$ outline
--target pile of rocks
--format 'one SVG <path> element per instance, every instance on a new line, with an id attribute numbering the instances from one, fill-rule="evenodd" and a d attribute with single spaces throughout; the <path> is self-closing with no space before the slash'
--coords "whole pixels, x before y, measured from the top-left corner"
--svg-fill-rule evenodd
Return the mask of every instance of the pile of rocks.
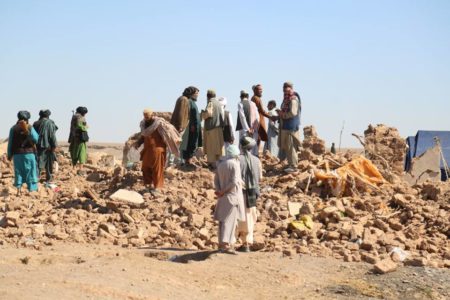
<path id="1" fill-rule="evenodd" d="M 321 139 L 320 139 L 314 126 L 310 125 L 312 126 L 308 126 L 304 127 L 303 131 L 304 135 L 304 139 L 302 143 L 302 147 L 305 149 L 309 149 L 311 151 L 316 155 L 322 155 L 326 152 L 325 141 Z"/>
<path id="2" fill-rule="evenodd" d="M 320 139 L 314 137 L 315 142 L 305 145 L 299 156 L 298 173 L 288 174 L 283 173 L 284 164 L 268 154 L 262 157 L 264 169 L 264 177 L 261 183 L 262 196 L 258 201 L 259 220 L 256 226 L 253 250 L 278 251 L 289 257 L 298 253 L 320 256 L 330 256 L 347 261 L 364 261 L 376 265 L 375 270 L 382 273 L 394 270 L 398 263 L 439 267 L 450 267 L 450 247 L 448 241 L 450 234 L 450 183 L 424 183 L 412 186 L 404 182 L 383 185 L 380 190 L 357 191 L 349 197 L 332 197 L 325 183 L 314 179 L 312 169 L 329 167 L 333 170 L 355 158 L 357 154 L 350 152 L 335 154 L 313 151 L 311 145 L 321 144 Z M 162 195 L 156 196 L 146 191 L 142 183 L 139 163 L 128 169 L 116 163 L 112 167 L 108 159 L 102 156 L 86 166 L 88 171 L 87 177 L 77 176 L 70 166 L 70 161 L 66 153 L 61 153 L 58 189 L 52 189 L 41 186 L 39 192 L 30 193 L 23 197 L 16 198 L 10 174 L 2 181 L 4 187 L 0 195 L 0 244 L 11 244 L 20 247 L 40 247 L 53 244 L 54 239 L 80 243 L 105 243 L 128 247 L 150 246 L 189 249 L 215 249 L 217 245 L 217 225 L 212 218 L 215 202 L 213 183 L 214 174 L 207 169 L 199 168 L 196 172 L 170 167 L 165 172 L 166 180 Z M 11 165 L 2 157 L 2 173 L 12 174 Z M 293 226 L 296 220 L 312 220 L 305 226 Z"/>
<path id="3" fill-rule="evenodd" d="M 388 165 L 393 173 L 399 175 L 403 174 L 406 152 L 406 143 L 405 138 L 401 137 L 397 129 L 381 124 L 375 126 L 369 125 L 367 130 L 364 131 L 364 145 L 366 157 L 372 161 L 375 165 L 381 169 L 386 169 Z"/>

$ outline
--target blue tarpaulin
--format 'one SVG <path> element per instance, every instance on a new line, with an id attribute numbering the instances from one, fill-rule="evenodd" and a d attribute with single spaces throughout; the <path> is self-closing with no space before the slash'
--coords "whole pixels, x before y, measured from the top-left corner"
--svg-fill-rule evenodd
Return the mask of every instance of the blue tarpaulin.
<path id="1" fill-rule="evenodd" d="M 420 156 L 428 150 L 436 145 L 435 137 L 439 138 L 444 158 L 449 165 L 450 161 L 450 131 L 431 131 L 419 130 L 414 138 L 408 137 L 406 141 L 409 147 L 406 157 L 405 166 L 405 170 L 409 170 L 411 163 L 412 158 Z M 444 167 L 445 166 L 441 158 L 441 167 L 444 181 L 446 179 L 445 174 Z"/>

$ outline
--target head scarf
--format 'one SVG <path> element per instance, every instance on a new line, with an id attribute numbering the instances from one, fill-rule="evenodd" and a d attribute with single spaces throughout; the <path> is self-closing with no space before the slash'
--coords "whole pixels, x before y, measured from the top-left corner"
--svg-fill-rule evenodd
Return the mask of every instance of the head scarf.
<path id="1" fill-rule="evenodd" d="M 39 116 L 42 118 L 47 118 L 51 115 L 51 111 L 47 109 L 48 110 L 42 110 L 39 112 Z"/>
<path id="2" fill-rule="evenodd" d="M 256 142 L 253 138 L 249 137 L 243 137 L 240 141 L 240 143 L 241 147 L 245 150 L 250 150 L 254 148 L 256 144 Z"/>
<path id="3" fill-rule="evenodd" d="M 238 147 L 239 146 L 233 145 L 235 144 L 230 144 L 226 149 L 226 155 L 228 158 L 232 158 L 237 157 L 240 155 L 240 151 Z"/>
<path id="4" fill-rule="evenodd" d="M 19 111 L 17 115 L 18 119 L 21 120 L 28 121 L 31 117 L 30 113 L 27 111 Z"/>
<path id="5" fill-rule="evenodd" d="M 219 97 L 218 100 L 222 107 L 225 107 L 227 104 L 227 99 L 224 97 Z"/>
<path id="6" fill-rule="evenodd" d="M 84 116 L 87 112 L 88 114 L 88 109 L 85 107 L 80 107 L 82 106 L 78 107 L 76 110 L 76 113 L 78 113 Z"/>

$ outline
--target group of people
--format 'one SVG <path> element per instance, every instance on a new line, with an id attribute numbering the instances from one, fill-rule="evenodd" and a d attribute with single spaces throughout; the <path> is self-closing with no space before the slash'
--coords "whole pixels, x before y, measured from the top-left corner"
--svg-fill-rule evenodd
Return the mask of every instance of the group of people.
<path id="1" fill-rule="evenodd" d="M 197 103 L 199 89 L 193 86 L 187 87 L 176 102 L 170 122 L 154 115 L 150 109 L 144 110 L 144 117 L 141 123 L 141 136 L 135 144 L 136 149 L 144 144 L 141 154 L 143 178 L 144 183 L 152 194 L 160 194 L 159 190 L 164 184 L 164 170 L 168 157 L 175 156 L 179 164 L 188 169 L 197 169 L 192 160 L 198 148 L 203 147 L 208 167 L 215 172 L 215 187 L 218 200 L 214 216 L 219 222 L 219 242 L 220 250 L 229 253 L 233 252 L 236 237 L 241 237 L 243 244 L 238 250 L 248 252 L 253 241 L 253 227 L 256 221 L 256 200 L 259 196 L 259 181 L 262 176 L 262 167 L 258 157 L 261 142 L 265 142 L 264 149 L 282 160 L 287 159 L 286 173 L 295 172 L 298 162 L 297 152 L 300 145 L 300 136 L 299 138 L 301 103 L 299 95 L 294 91 L 292 82 L 283 83 L 283 100 L 279 110 L 274 100 L 269 101 L 266 112 L 262 101 L 263 87 L 259 83 L 252 88 L 254 94 L 250 100 L 247 91 L 240 91 L 240 101 L 238 105 L 236 129 L 230 113 L 226 108 L 227 98 L 217 96 L 215 90 L 208 90 L 206 94 L 207 102 L 205 109 L 199 110 Z M 235 143 L 235 130 L 239 132 L 239 141 Z M 265 117 L 269 121 L 267 127 Z"/>
<path id="2" fill-rule="evenodd" d="M 297 152 L 301 142 L 299 137 L 301 104 L 299 95 L 294 91 L 292 83 L 286 81 L 283 85 L 283 100 L 278 110 L 274 100 L 269 101 L 266 112 L 263 103 L 263 88 L 261 84 L 257 84 L 252 87 L 253 95 L 250 99 L 248 93 L 242 89 L 237 110 L 237 120 L 235 129 L 231 114 L 227 107 L 227 99 L 216 95 L 215 90 L 208 90 L 206 94 L 207 102 L 206 108 L 200 111 L 197 105 L 199 89 L 193 86 L 187 87 L 177 100 L 170 122 L 155 115 L 151 109 L 144 109 L 138 140 L 134 144 L 135 149 L 142 147 L 141 154 L 143 181 L 150 193 L 158 195 L 164 184 L 164 170 L 171 156 L 178 163 L 188 170 L 197 168 L 192 162 L 198 148 L 203 147 L 208 167 L 216 173 L 214 183 L 217 200 L 214 216 L 219 223 L 218 237 L 220 251 L 227 253 L 234 253 L 234 246 L 237 237 L 241 238 L 242 244 L 238 250 L 248 252 L 253 241 L 253 228 L 256 222 L 256 201 L 260 194 L 259 183 L 262 176 L 262 167 L 259 158 L 260 142 L 265 142 L 264 149 L 282 160 L 287 159 L 286 172 L 295 172 L 298 163 Z M 45 171 L 47 185 L 52 182 L 56 157 L 55 153 L 57 146 L 56 132 L 58 128 L 50 118 L 51 111 L 42 109 L 39 114 L 40 118 L 33 125 L 29 125 L 30 113 L 26 111 L 19 111 L 17 123 L 11 128 L 8 143 L 8 159 L 14 161 L 15 177 L 15 184 L 20 195 L 22 184 L 26 183 L 29 191 L 37 191 L 40 174 Z M 79 106 L 71 118 L 69 141 L 69 150 L 73 167 L 79 166 L 78 174 L 84 175 L 83 167 L 87 159 L 87 143 L 89 139 L 86 117 L 89 109 Z M 235 130 L 239 133 L 239 141 L 235 142 Z M 267 127 L 265 118 L 269 119 Z"/>
<path id="3" fill-rule="evenodd" d="M 17 115 L 18 121 L 10 129 L 8 141 L 7 156 L 8 160 L 13 161 L 15 174 L 14 180 L 14 184 L 20 196 L 23 184 L 26 184 L 29 191 L 37 191 L 41 174 L 45 173 L 45 177 L 41 178 L 49 185 L 53 184 L 54 174 L 54 168 L 56 164 L 56 150 L 58 145 L 56 135 L 58 128 L 53 120 L 50 119 L 51 111 L 47 109 L 39 111 L 39 119 L 30 126 L 29 122 L 31 115 L 29 111 L 19 111 Z M 86 141 L 88 141 L 87 128 L 85 117 L 88 111 L 86 107 L 78 107 L 71 121 L 71 127 L 69 141 L 70 145 L 69 148 L 73 166 L 85 164 L 87 159 Z"/>

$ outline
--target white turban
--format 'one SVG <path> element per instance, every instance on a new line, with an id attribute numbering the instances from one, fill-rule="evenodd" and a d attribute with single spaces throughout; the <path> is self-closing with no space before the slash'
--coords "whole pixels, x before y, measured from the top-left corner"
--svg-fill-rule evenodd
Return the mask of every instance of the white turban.
<path id="1" fill-rule="evenodd" d="M 226 149 L 226 156 L 230 158 L 236 157 L 240 155 L 240 151 L 238 146 L 233 144 L 230 144 Z"/>
<path id="2" fill-rule="evenodd" d="M 225 107 L 227 104 L 227 98 L 223 97 L 219 97 L 218 100 L 222 107 Z"/>

